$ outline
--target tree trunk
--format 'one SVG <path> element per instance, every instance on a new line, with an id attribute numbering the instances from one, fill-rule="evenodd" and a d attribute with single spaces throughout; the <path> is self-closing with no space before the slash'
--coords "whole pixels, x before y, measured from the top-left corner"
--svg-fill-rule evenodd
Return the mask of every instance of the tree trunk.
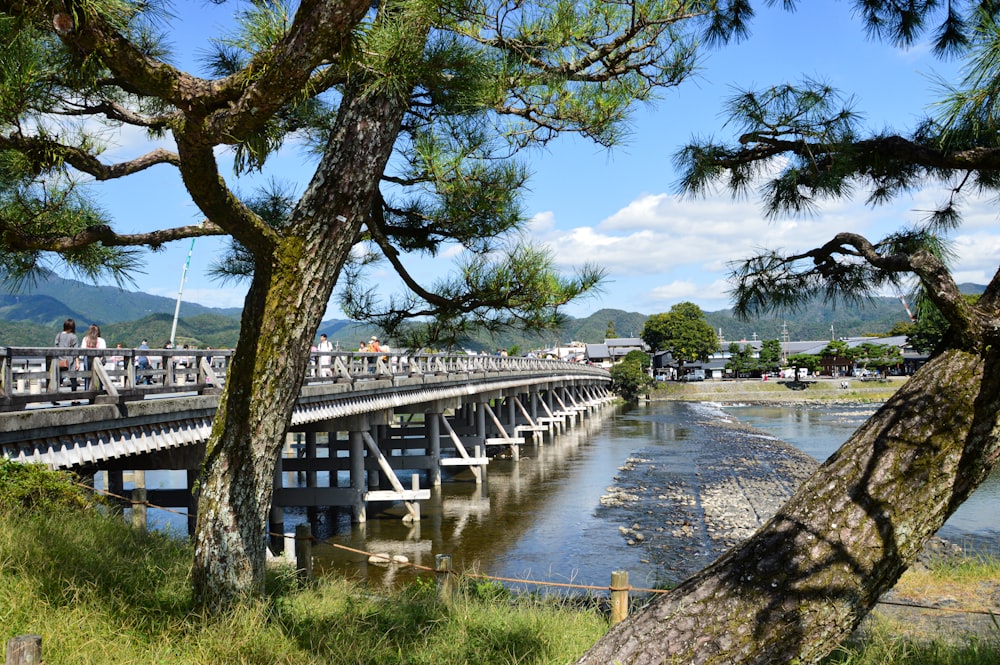
<path id="1" fill-rule="evenodd" d="M 405 100 L 383 95 L 343 96 L 336 127 L 314 179 L 294 210 L 291 221 L 265 256 L 259 256 L 242 316 L 240 336 L 208 443 L 199 489 L 199 509 L 192 580 L 197 601 L 210 609 L 223 609 L 240 598 L 263 590 L 267 540 L 266 524 L 272 496 L 274 470 L 306 370 L 308 352 L 338 276 L 370 210 L 373 197 L 395 141 L 406 107 Z"/>
<path id="2" fill-rule="evenodd" d="M 197 598 L 209 607 L 224 607 L 240 596 L 263 589 L 267 516 L 271 502 L 274 469 L 304 373 L 308 349 L 329 297 L 329 286 L 320 284 L 316 271 L 308 275 L 285 269 L 276 274 L 255 276 L 243 310 L 240 340 L 234 353 L 227 380 L 226 389 L 214 421 L 199 488 L 199 507 L 193 580 Z M 289 308 L 299 309 L 297 316 L 290 315 Z"/>
<path id="3" fill-rule="evenodd" d="M 984 355 L 949 350 L 931 360 L 799 488 L 795 495 L 755 535 L 679 586 L 608 632 L 578 663 L 637 665 L 670 662 L 708 664 L 816 663 L 855 629 L 885 591 L 890 590 L 927 541 L 988 474 L 997 461 L 1000 432 L 1000 355 L 995 346 Z"/>

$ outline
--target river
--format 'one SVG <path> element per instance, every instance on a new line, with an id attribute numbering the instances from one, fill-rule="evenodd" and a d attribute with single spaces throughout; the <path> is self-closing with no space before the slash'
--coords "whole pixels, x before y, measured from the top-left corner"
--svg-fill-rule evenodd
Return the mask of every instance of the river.
<path id="1" fill-rule="evenodd" d="M 463 472 L 432 491 L 431 501 L 421 502 L 421 521 L 405 525 L 399 506 L 378 513 L 370 507 L 368 523 L 353 526 L 344 510 L 321 510 L 313 514 L 314 534 L 328 543 L 315 548 L 317 570 L 391 585 L 414 577 L 412 569 L 371 565 L 367 556 L 336 547 L 406 556 L 413 563 L 433 568 L 436 554 L 450 554 L 456 570 L 474 570 L 505 578 L 562 584 L 608 586 L 612 570 L 628 570 L 632 586 L 646 587 L 677 582 L 714 559 L 731 541 L 703 529 L 707 507 L 702 500 L 689 501 L 712 473 L 730 474 L 746 487 L 785 474 L 785 464 L 797 463 L 784 441 L 820 462 L 833 452 L 875 408 L 867 405 L 733 406 L 677 402 L 657 402 L 637 407 L 608 409 L 544 446 L 523 446 L 520 461 L 492 459 L 485 484 L 477 487 L 470 473 Z M 1000 475 L 994 474 L 947 523 L 939 535 L 954 541 L 1000 551 L 1000 532 L 994 514 L 1000 494 Z M 286 511 L 286 532 L 308 517 L 305 509 Z M 170 528 L 183 529 L 177 517 L 151 515 L 151 519 L 178 522 Z M 758 429 L 719 426 L 734 419 Z M 763 519 L 776 505 L 755 508 Z M 509 582 L 514 587 L 535 589 L 529 582 Z M 146 480 L 152 486 L 157 482 L 151 473 Z M 791 493 L 791 482 L 781 492 Z"/>
<path id="2" fill-rule="evenodd" d="M 822 462 L 838 448 L 875 410 L 876 406 L 840 404 L 820 407 L 810 405 L 772 406 L 763 405 L 726 407 L 725 411 L 743 421 L 795 446 Z M 1000 520 L 995 516 L 1000 504 L 1000 469 L 995 471 L 949 519 L 938 533 L 943 538 L 975 547 L 984 546 L 995 553 L 1000 550 Z"/>

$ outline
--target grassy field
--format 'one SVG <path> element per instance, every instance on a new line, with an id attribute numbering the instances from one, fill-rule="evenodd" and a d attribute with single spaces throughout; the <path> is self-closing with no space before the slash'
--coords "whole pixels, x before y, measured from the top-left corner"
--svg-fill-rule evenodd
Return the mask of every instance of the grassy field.
<path id="1" fill-rule="evenodd" d="M 63 476 L 0 461 L 0 645 L 18 635 L 41 634 L 45 663 L 53 664 L 194 664 L 516 665 L 543 665 L 573 662 L 608 629 L 608 621 L 596 604 L 527 595 L 513 596 L 499 584 L 470 578 L 461 580 L 454 604 L 438 603 L 433 579 L 427 578 L 391 595 L 332 577 L 301 589 L 288 568 L 272 569 L 266 594 L 220 617 L 206 616 L 195 607 L 187 581 L 193 552 L 184 538 L 130 529 L 121 517 L 96 504 Z M 928 622 L 918 631 L 916 621 L 879 617 L 825 662 L 858 665 L 982 665 L 1000 663 L 1000 630 L 995 623 L 966 636 L 949 623 Z M 993 560 L 951 561 L 907 573 L 900 585 L 904 598 L 957 598 L 966 606 L 974 598 L 985 607 L 994 607 L 1000 584 L 1000 562 Z"/>

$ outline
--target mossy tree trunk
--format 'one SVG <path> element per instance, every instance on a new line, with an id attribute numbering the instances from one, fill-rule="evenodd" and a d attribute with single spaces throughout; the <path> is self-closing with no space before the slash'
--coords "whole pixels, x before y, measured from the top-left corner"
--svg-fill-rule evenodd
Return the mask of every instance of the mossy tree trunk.
<path id="1" fill-rule="evenodd" d="M 250 248 L 258 258 L 241 321 L 241 332 L 211 434 L 199 487 L 199 508 L 193 572 L 194 589 L 199 602 L 211 608 L 222 608 L 250 593 L 262 591 L 267 541 L 266 522 L 271 503 L 274 470 L 308 363 L 309 350 L 339 274 L 369 214 L 376 187 L 392 149 L 406 106 L 393 96 L 361 95 L 343 99 L 337 125 L 313 181 L 295 208 L 290 222 L 266 249 Z"/>
<path id="2" fill-rule="evenodd" d="M 982 354 L 949 350 L 930 361 L 804 483 L 780 511 L 751 538 L 608 633 L 578 663 L 582 665 L 677 663 L 713 664 L 816 663 L 852 631 L 918 555 L 927 540 L 986 477 L 997 461 L 1000 432 L 1000 355 L 995 344 Z"/>

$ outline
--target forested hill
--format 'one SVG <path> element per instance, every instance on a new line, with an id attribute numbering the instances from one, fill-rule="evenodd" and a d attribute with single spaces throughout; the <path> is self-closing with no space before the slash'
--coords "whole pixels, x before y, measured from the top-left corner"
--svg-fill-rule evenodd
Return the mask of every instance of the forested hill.
<path id="1" fill-rule="evenodd" d="M 0 346 L 49 346 L 65 318 L 72 317 L 82 326 L 96 322 L 110 345 L 137 346 L 141 339 L 148 339 L 151 346 L 161 346 L 169 337 L 176 300 L 107 286 L 90 286 L 82 282 L 54 277 L 14 292 L 9 284 L 0 283 Z M 781 339 L 784 330 L 790 340 L 820 340 L 841 337 L 884 334 L 899 323 L 908 321 L 907 312 L 899 298 L 880 298 L 867 307 L 830 307 L 816 300 L 800 312 L 746 322 L 735 321 L 730 309 L 705 313 L 709 324 L 728 341 L 747 339 Z M 512 334 L 493 338 L 485 336 L 466 340 L 464 347 L 474 350 L 518 347 L 522 350 L 547 347 L 572 341 L 601 343 L 610 332 L 619 337 L 639 337 L 647 315 L 615 309 L 602 309 L 585 318 L 570 319 L 562 332 L 533 337 Z M 175 340 L 181 343 L 222 348 L 235 346 L 238 335 L 240 309 L 214 308 L 183 302 Z M 379 332 L 368 326 L 347 320 L 327 320 L 319 328 L 344 349 L 355 349 L 359 341 Z M 968 293 L 981 293 L 985 287 L 966 283 L 961 289 Z"/>

